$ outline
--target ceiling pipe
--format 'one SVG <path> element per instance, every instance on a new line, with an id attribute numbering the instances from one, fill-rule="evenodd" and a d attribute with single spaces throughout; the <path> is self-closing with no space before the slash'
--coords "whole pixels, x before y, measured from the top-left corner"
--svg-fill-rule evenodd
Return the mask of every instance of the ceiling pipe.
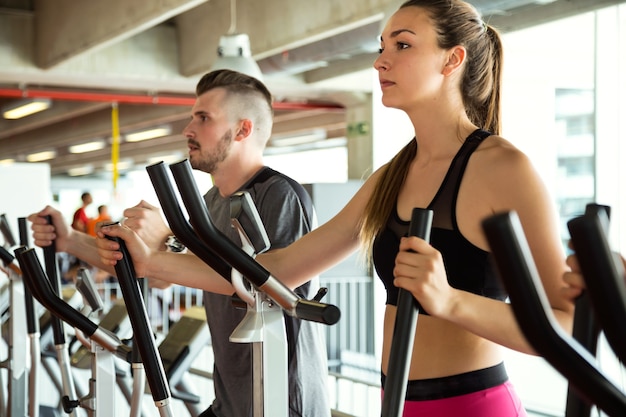
<path id="1" fill-rule="evenodd" d="M 193 106 L 195 102 L 195 97 L 185 96 L 166 96 L 111 93 L 85 92 L 35 89 L 0 88 L 0 97 L 31 98 L 48 98 L 54 100 L 106 102 L 125 104 L 143 104 L 166 105 Z M 290 102 L 274 102 L 272 107 L 276 110 L 303 110 L 322 109 L 331 110 L 335 109 L 339 110 L 344 108 L 342 105 L 326 103 L 322 104 L 318 103 Z"/>

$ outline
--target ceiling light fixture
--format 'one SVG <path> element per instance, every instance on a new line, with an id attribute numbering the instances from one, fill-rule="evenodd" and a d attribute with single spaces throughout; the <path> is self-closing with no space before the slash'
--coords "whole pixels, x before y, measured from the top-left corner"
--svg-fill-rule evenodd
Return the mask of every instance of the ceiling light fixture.
<path id="1" fill-rule="evenodd" d="M 8 105 L 2 108 L 3 116 L 6 119 L 19 119 L 47 109 L 51 106 L 51 100 L 46 98 L 28 99 L 24 99 Z"/>
<path id="2" fill-rule="evenodd" d="M 94 172 L 94 168 L 93 165 L 85 165 L 83 166 L 71 168 L 67 170 L 67 174 L 70 176 L 82 176 L 90 174 Z"/>
<path id="3" fill-rule="evenodd" d="M 68 151 L 73 154 L 78 154 L 90 152 L 102 149 L 104 148 L 106 144 L 103 140 L 97 140 L 89 142 L 68 146 Z"/>
<path id="4" fill-rule="evenodd" d="M 262 81 L 263 76 L 260 68 L 251 55 L 250 41 L 248 35 L 243 33 L 236 33 L 236 4 L 235 0 L 231 0 L 231 24 L 228 32 L 220 37 L 217 53 L 218 57 L 212 66 L 210 70 L 229 69 L 243 73 Z"/>
<path id="5" fill-rule="evenodd" d="M 8 158 L 0 160 L 0 165 L 9 165 L 14 163 L 15 161 L 15 159 L 11 158 Z"/>
<path id="6" fill-rule="evenodd" d="M 171 129 L 168 125 L 163 127 L 159 127 L 147 130 L 130 133 L 125 135 L 125 142 L 137 142 L 156 138 L 169 135 L 171 133 Z"/>
<path id="7" fill-rule="evenodd" d="M 127 170 L 134 166 L 134 164 L 132 160 L 124 160 L 122 161 L 118 161 L 117 166 L 117 170 L 122 171 Z M 109 162 L 104 165 L 104 169 L 107 171 L 113 171 L 113 164 Z"/>
<path id="8" fill-rule="evenodd" d="M 162 155 L 158 155 L 147 158 L 146 163 L 150 165 L 160 162 L 167 164 L 169 164 L 181 161 L 183 158 L 182 152 L 174 152 L 176 153 Z"/>
<path id="9" fill-rule="evenodd" d="M 52 150 L 48 150 L 44 151 L 32 153 L 26 156 L 26 160 L 29 162 L 39 162 L 48 160 L 53 159 L 56 155 L 56 151 Z"/>
<path id="10" fill-rule="evenodd" d="M 276 136 L 272 136 L 270 141 L 270 145 L 278 147 L 299 145 L 313 142 L 325 140 L 327 136 L 325 129 L 316 129 L 299 134 L 293 135 Z"/>

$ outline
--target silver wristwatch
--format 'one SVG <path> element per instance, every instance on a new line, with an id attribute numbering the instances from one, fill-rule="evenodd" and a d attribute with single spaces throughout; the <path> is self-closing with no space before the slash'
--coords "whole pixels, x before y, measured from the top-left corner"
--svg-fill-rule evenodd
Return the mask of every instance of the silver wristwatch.
<path id="1" fill-rule="evenodd" d="M 172 252 L 179 253 L 185 251 L 186 247 L 178 240 L 176 236 L 172 235 L 169 235 L 165 242 L 166 249 L 168 252 Z"/>

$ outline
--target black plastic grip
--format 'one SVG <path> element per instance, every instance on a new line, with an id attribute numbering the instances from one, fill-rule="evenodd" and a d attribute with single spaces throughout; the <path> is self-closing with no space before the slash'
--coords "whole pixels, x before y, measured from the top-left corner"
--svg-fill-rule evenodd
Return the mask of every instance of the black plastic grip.
<path id="1" fill-rule="evenodd" d="M 185 206 L 190 216 L 190 223 L 197 232 L 199 237 L 217 254 L 227 263 L 239 270 L 251 283 L 257 287 L 263 286 L 270 276 L 269 272 L 256 262 L 239 247 L 214 226 L 209 216 L 205 202 L 198 192 L 192 173 L 190 165 L 187 160 L 169 165 Z"/>
<path id="2" fill-rule="evenodd" d="M 105 236 L 109 239 L 119 244 L 123 258 L 116 263 L 115 269 L 121 291 L 127 308 L 135 342 L 139 350 L 152 396 L 155 402 L 170 398 L 169 385 L 167 381 L 161 358 L 156 347 L 150 326 L 145 303 L 138 284 L 132 260 L 123 240 L 117 237 Z"/>
<path id="3" fill-rule="evenodd" d="M 47 278 L 49 281 L 54 294 L 59 295 L 60 293 L 60 278 L 58 272 L 58 267 L 56 257 L 56 244 L 53 240 L 49 246 L 43 248 L 44 264 Z M 63 325 L 58 317 L 53 316 L 51 319 L 51 324 L 53 331 L 54 344 L 58 346 L 65 344 L 65 333 Z M 52 224 L 51 216 L 47 216 L 48 224 Z"/>
<path id="4" fill-rule="evenodd" d="M 200 240 L 189 223 L 185 218 L 180 207 L 177 203 L 177 199 L 168 177 L 163 162 L 159 162 L 146 168 L 165 216 L 173 232 L 180 241 L 193 253 L 214 269 L 220 275 L 230 282 L 231 278 L 231 267 L 220 257 Z"/>
<path id="5" fill-rule="evenodd" d="M 626 319 L 626 286 L 624 282 L 624 270 L 616 255 L 612 252 L 605 233 L 606 227 L 601 218 L 596 215 L 585 215 L 571 220 L 567 224 L 581 271 L 585 281 L 586 291 L 590 298 L 595 314 L 607 340 L 615 353 L 622 363 L 626 363 L 626 336 L 622 325 Z"/>
<path id="6" fill-rule="evenodd" d="M 341 314 L 339 308 L 333 305 L 319 303 L 319 302 L 301 299 L 296 303 L 295 312 L 296 317 L 302 319 L 321 323 L 329 325 L 333 325 L 339 321 Z"/>
<path id="7" fill-rule="evenodd" d="M 577 342 L 563 331 L 554 318 L 533 260 L 518 217 L 514 211 L 492 216 L 484 220 L 482 224 L 490 247 L 495 259 L 499 274 L 509 295 L 513 311 L 520 327 L 530 344 L 542 356 L 559 372 L 567 378 L 580 397 L 590 404 L 595 404 L 610 415 L 619 416 L 626 415 L 626 396 L 605 377 L 595 364 L 595 358 Z"/>
<path id="8" fill-rule="evenodd" d="M 171 170 L 178 187 L 184 203 L 189 213 L 192 225 L 200 238 L 208 246 L 227 263 L 231 265 L 256 287 L 268 295 L 289 314 L 299 318 L 305 318 L 298 315 L 297 306 L 300 298 L 273 276 L 262 266 L 214 226 L 210 218 L 205 202 L 200 195 L 196 187 L 189 162 L 186 160 L 170 165 Z M 289 301 L 277 296 L 279 294 L 287 294 L 294 302 Z M 333 312 L 334 308 L 330 308 L 328 318 L 332 318 L 339 311 Z M 320 316 L 316 313 L 312 316 L 324 321 L 324 315 Z M 322 312 L 326 305 L 319 302 L 319 308 Z"/>
<path id="9" fill-rule="evenodd" d="M 582 291 L 584 292 L 576 299 L 572 333 L 572 337 L 576 340 L 593 355 L 596 356 L 598 338 L 601 330 L 592 307 L 590 298 L 586 291 Z M 591 414 L 591 407 L 587 402 L 580 398 L 573 388 L 568 387 L 565 412 L 566 417 L 589 417 Z M 610 210 L 609 206 L 591 203 L 586 205 L 585 215 L 593 215 L 600 216 L 607 230 L 609 226 Z"/>
<path id="10" fill-rule="evenodd" d="M 12 263 L 14 259 L 14 256 L 10 254 L 10 252 L 2 246 L 0 246 L 0 259 L 5 263 L 3 264 L 8 265 Z"/>
<path id="11" fill-rule="evenodd" d="M 24 286 L 25 305 L 27 330 L 29 334 L 36 334 L 40 332 L 39 320 L 35 312 L 35 306 L 32 294 L 28 287 L 29 286 Z M 23 217 L 18 217 L 18 232 L 21 246 L 25 247 L 29 247 L 29 241 L 27 223 L 27 219 Z"/>
<path id="12" fill-rule="evenodd" d="M 66 322 L 79 329 L 88 337 L 94 334 L 98 326 L 86 317 L 71 307 L 54 292 L 45 274 L 34 249 L 26 249 L 22 247 L 16 249 L 15 253 L 19 263 L 23 270 L 23 275 L 24 281 L 36 299 L 52 313 L 56 318 L 60 318 Z"/>
<path id="13" fill-rule="evenodd" d="M 4 237 L 5 242 L 11 247 L 15 246 L 16 242 L 12 233 L 5 214 L 4 213 L 0 215 L 0 232 Z"/>
<path id="14" fill-rule="evenodd" d="M 389 362 L 385 384 L 381 415 L 390 417 L 402 415 L 414 340 L 419 310 L 419 305 L 411 293 L 401 288 L 399 289 L 394 330 L 390 350 Z M 408 236 L 417 236 L 429 242 L 433 215 L 433 210 L 413 208 Z"/>

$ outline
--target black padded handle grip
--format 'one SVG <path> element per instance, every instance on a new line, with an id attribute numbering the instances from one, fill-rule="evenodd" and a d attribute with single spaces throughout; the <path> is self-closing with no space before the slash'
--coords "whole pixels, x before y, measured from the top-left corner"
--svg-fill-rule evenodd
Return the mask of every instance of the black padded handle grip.
<path id="1" fill-rule="evenodd" d="M 295 312 L 295 316 L 301 319 L 317 322 L 329 325 L 333 325 L 339 321 L 341 314 L 339 308 L 333 305 L 325 304 L 313 301 L 301 299 L 296 303 Z"/>
<path id="2" fill-rule="evenodd" d="M 572 337 L 576 340 L 593 355 L 596 356 L 598 338 L 601 331 L 599 324 L 595 316 L 588 293 L 585 291 L 575 300 L 575 308 L 572 333 Z M 587 402 L 580 398 L 574 389 L 568 386 L 565 415 L 568 417 L 589 417 L 591 414 L 591 407 Z M 585 215 L 596 215 L 601 217 L 603 223 L 606 223 L 606 228 L 608 232 L 610 213 L 610 207 L 608 206 L 591 203 L 586 206 Z"/>
<path id="3" fill-rule="evenodd" d="M 210 218 L 208 210 L 204 201 L 197 190 L 189 162 L 185 160 L 177 163 L 169 165 L 185 205 L 189 213 L 192 225 L 200 238 L 209 247 L 228 264 L 232 266 L 248 279 L 251 283 L 269 296 L 289 314 L 302 319 L 308 319 L 298 315 L 298 304 L 301 299 L 271 274 L 257 262 L 214 226 Z M 311 303 L 304 311 L 314 320 L 324 323 L 323 320 L 332 319 L 338 313 L 338 309 L 319 303 L 318 312 L 312 315 Z M 287 295 L 286 299 L 279 295 Z"/>
<path id="4" fill-rule="evenodd" d="M 188 160 L 169 165 L 185 206 L 190 216 L 191 225 L 198 232 L 198 236 L 216 253 L 228 264 L 236 268 L 251 282 L 257 287 L 261 287 L 268 280 L 270 273 L 254 260 L 239 247 L 214 226 L 209 216 L 206 204 L 198 192 Z"/>
<path id="5" fill-rule="evenodd" d="M 13 255 L 12 256 L 8 250 L 1 246 L 0 247 L 0 258 L 6 266 L 12 263 L 15 257 Z"/>
<path id="6" fill-rule="evenodd" d="M 419 305 L 411 293 L 401 288 L 399 289 L 395 323 L 391 346 L 382 407 L 382 415 L 393 417 L 402 415 L 415 334 L 419 310 Z M 429 242 L 433 215 L 431 210 L 414 207 L 409 228 L 409 236 L 417 236 Z"/>
<path id="7" fill-rule="evenodd" d="M 193 253 L 214 269 L 218 273 L 223 277 L 230 282 L 231 278 L 231 267 L 220 257 L 200 240 L 189 223 L 185 218 L 181 209 L 177 202 L 177 199 L 166 172 L 164 162 L 160 162 L 146 168 L 162 208 L 164 214 L 173 232 L 180 241 Z"/>
<path id="8" fill-rule="evenodd" d="M 32 294 L 28 287 L 29 286 L 24 286 L 25 305 L 27 330 L 29 334 L 36 334 L 40 332 L 39 320 L 35 312 L 35 306 Z M 21 246 L 25 247 L 29 247 L 29 241 L 27 225 L 27 219 L 23 217 L 18 217 L 18 232 Z"/>
<path id="9" fill-rule="evenodd" d="M 96 324 L 70 306 L 55 293 L 50 283 L 45 274 L 34 249 L 28 249 L 21 247 L 15 250 L 16 256 L 24 272 L 24 281 L 36 299 L 52 313 L 57 319 L 60 318 L 75 327 L 79 329 L 88 337 L 92 336 L 98 328 Z"/>
<path id="10" fill-rule="evenodd" d="M 43 248 L 44 264 L 47 278 L 50 282 L 51 288 L 54 294 L 59 295 L 61 286 L 56 257 L 56 244 L 53 240 L 49 246 Z M 62 323 L 58 317 L 54 316 L 51 319 L 51 324 L 53 331 L 54 344 L 58 346 L 65 344 L 65 332 Z M 47 216 L 48 224 L 52 224 L 51 216 Z"/>
<path id="11" fill-rule="evenodd" d="M 12 247 L 16 245 L 16 242 L 12 233 L 5 214 L 4 213 L 0 215 L 0 232 L 4 237 L 4 239 L 8 245 L 8 246 Z"/>
<path id="12" fill-rule="evenodd" d="M 595 358 L 584 348 L 560 328 L 553 315 L 533 260 L 518 217 L 514 211 L 490 216 L 482 223 L 489 245 L 495 258 L 499 274 L 509 294 L 512 308 L 518 323 L 526 338 L 536 351 L 542 356 L 558 371 L 567 378 L 580 397 L 590 404 L 595 404 L 610 415 L 619 416 L 626 415 L 626 396 L 605 377 L 595 364 Z"/>
<path id="13" fill-rule="evenodd" d="M 145 303 L 138 284 L 132 260 L 123 240 L 117 237 L 105 236 L 109 239 L 119 244 L 123 258 L 116 263 L 115 269 L 119 284 L 128 312 L 133 332 L 134 340 L 139 350 L 152 396 L 155 402 L 163 401 L 171 397 L 169 387 L 161 358 L 156 347 L 150 326 Z"/>
<path id="14" fill-rule="evenodd" d="M 626 363 L 626 335 L 621 324 L 626 320 L 626 286 L 624 282 L 624 270 L 616 255 L 612 252 L 605 233 L 606 227 L 601 218 L 596 215 L 584 215 L 569 221 L 568 226 L 580 268 L 585 281 L 586 291 L 590 298 L 595 314 L 607 340 L 615 353 L 622 363 Z"/>

